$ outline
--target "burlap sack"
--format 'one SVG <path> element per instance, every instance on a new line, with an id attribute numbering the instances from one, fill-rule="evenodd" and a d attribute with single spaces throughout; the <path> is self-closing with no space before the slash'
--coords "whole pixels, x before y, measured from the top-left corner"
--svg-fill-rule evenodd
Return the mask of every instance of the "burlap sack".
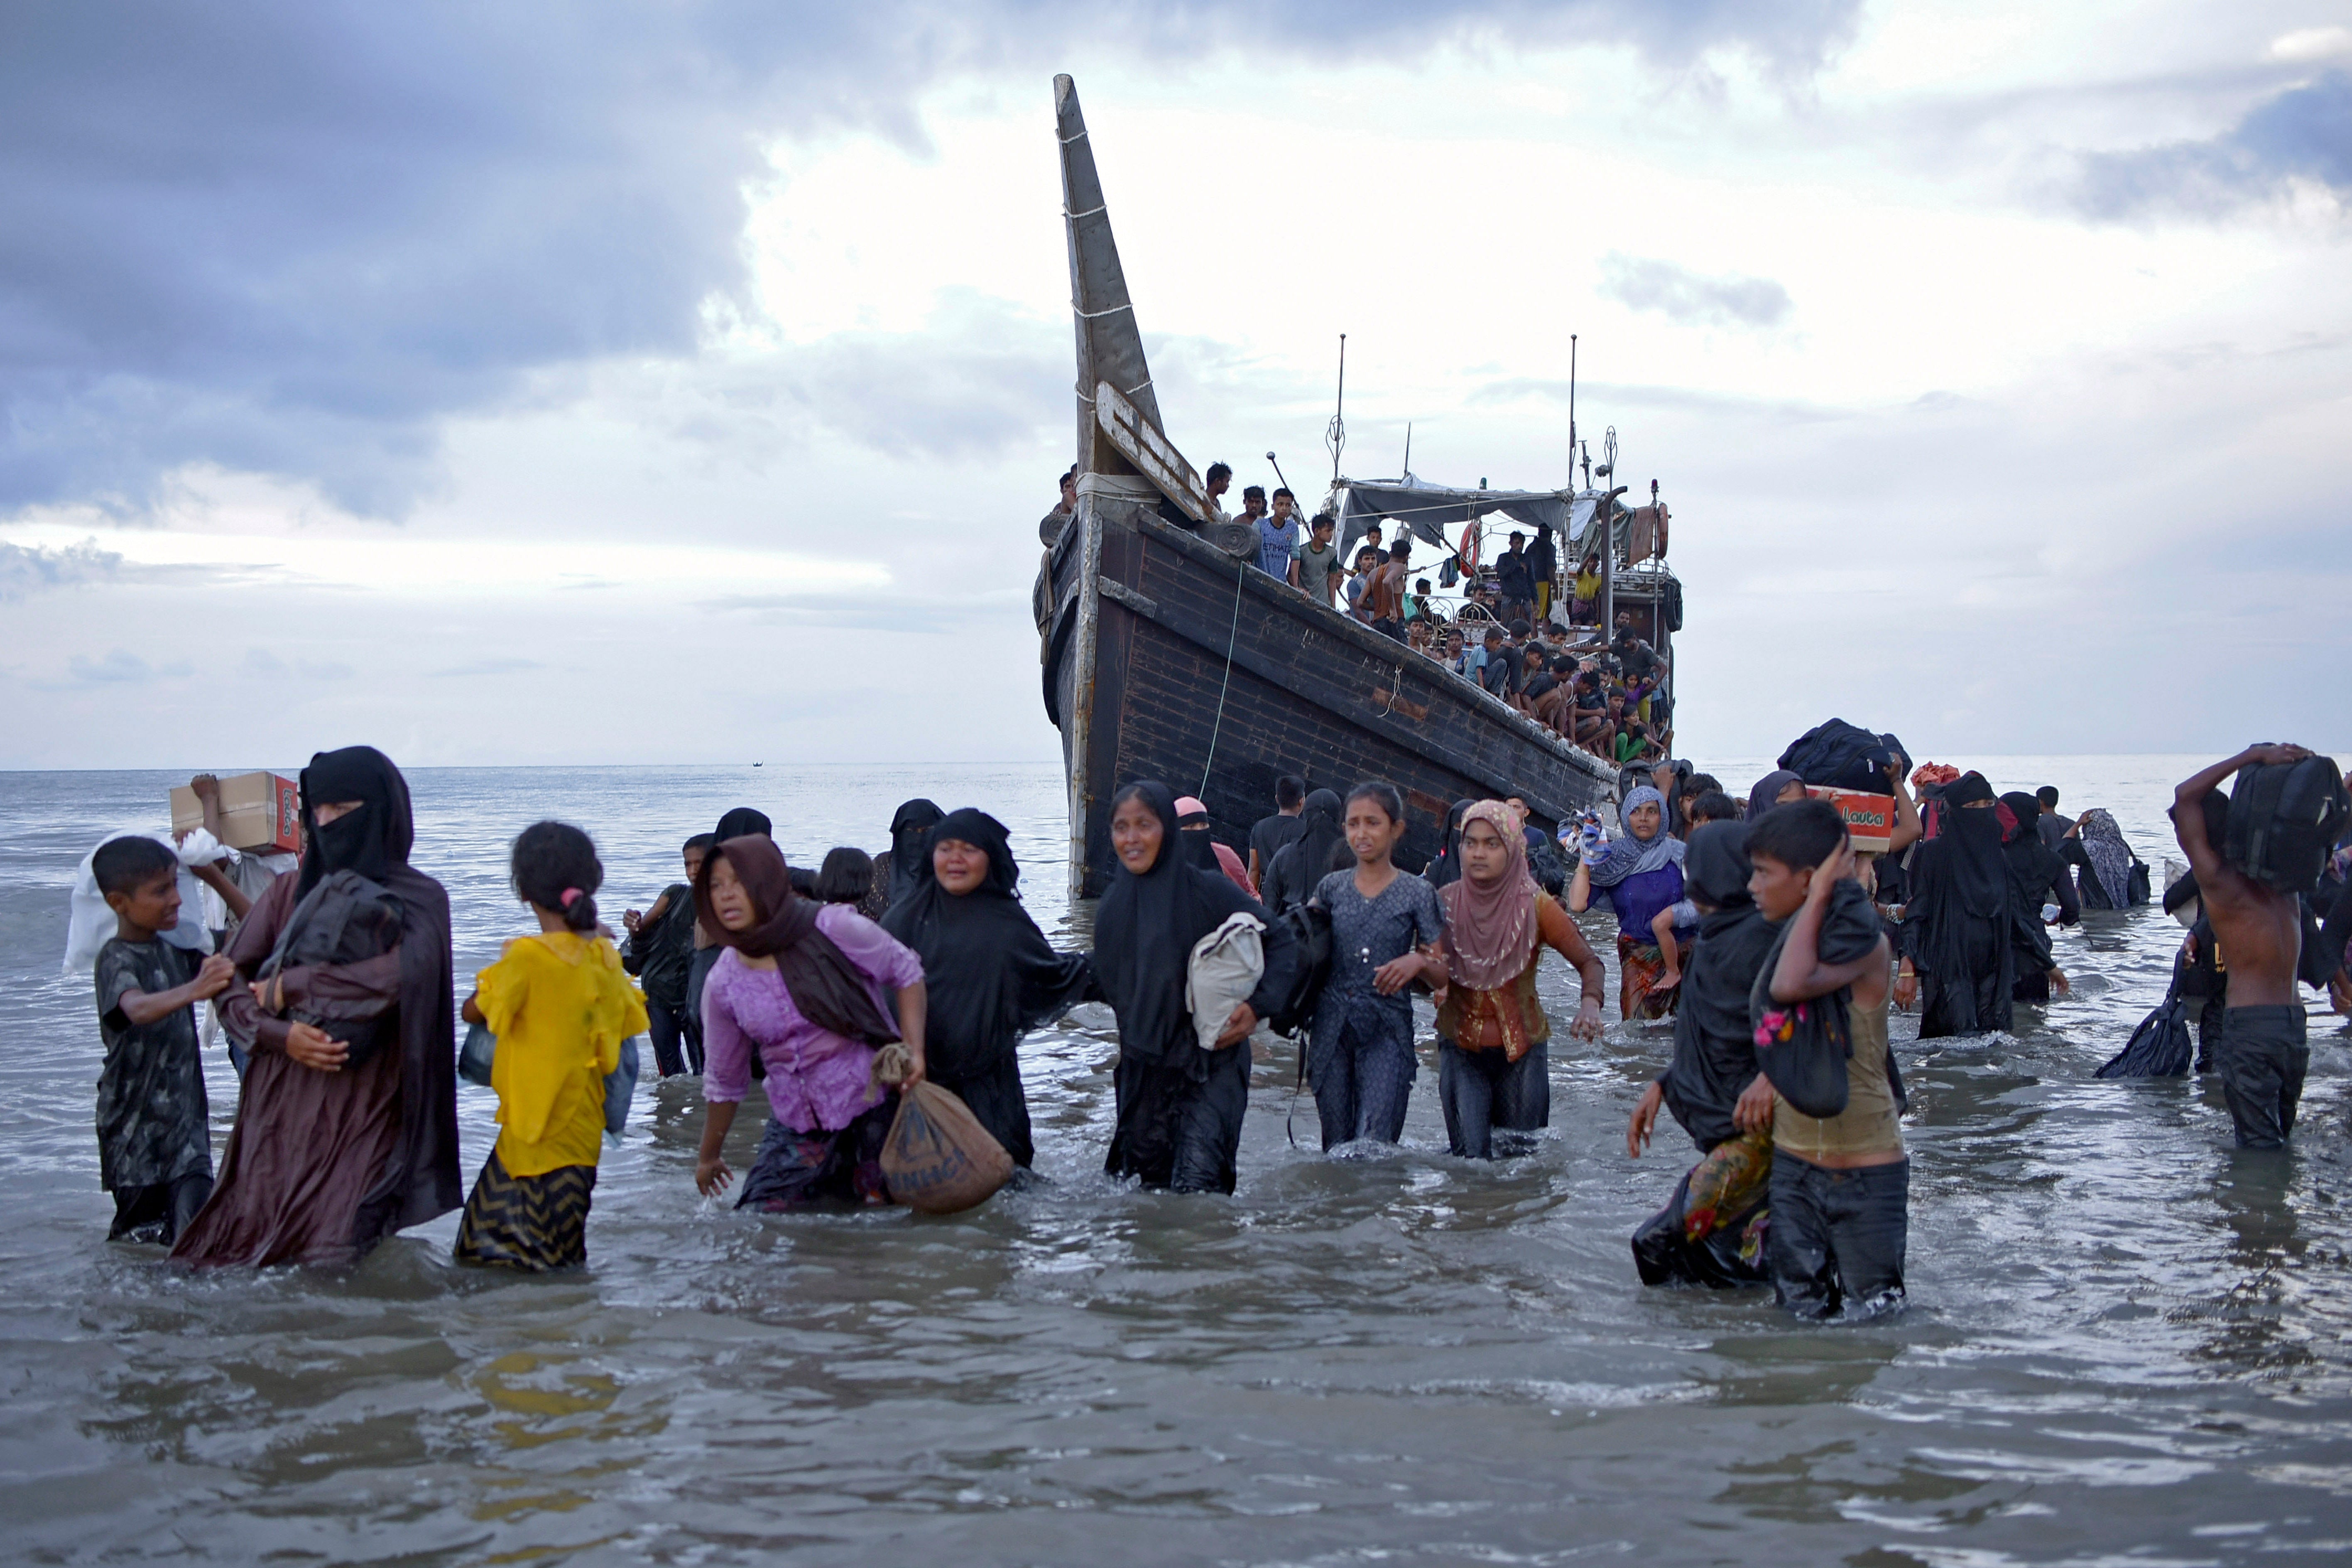
<path id="1" fill-rule="evenodd" d="M 879 1160 L 891 1200 L 923 1213 L 955 1214 L 982 1203 L 1011 1178 L 1014 1166 L 1011 1156 L 953 1092 L 926 1082 L 900 1091 L 899 1105 Z M 877 1061 L 877 1079 L 893 1082 L 903 1061 L 903 1047 L 890 1047 L 882 1055 L 899 1051 L 898 1059 Z"/>

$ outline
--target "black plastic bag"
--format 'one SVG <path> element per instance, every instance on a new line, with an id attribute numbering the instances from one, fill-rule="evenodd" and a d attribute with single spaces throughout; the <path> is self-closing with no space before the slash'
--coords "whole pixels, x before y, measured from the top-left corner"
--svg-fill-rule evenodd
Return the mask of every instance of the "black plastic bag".
<path id="1" fill-rule="evenodd" d="M 1777 1003 L 1770 994 L 1771 981 L 1796 917 L 1783 922 L 1751 985 L 1748 1013 L 1759 1067 L 1780 1095 L 1801 1113 L 1822 1120 L 1844 1110 L 1849 1096 L 1848 1062 L 1852 1055 L 1850 1012 L 1851 986 L 1798 1003 Z M 1877 948 L 1885 929 L 1874 907 L 1856 881 L 1845 879 L 1832 890 L 1817 939 L 1818 956 L 1825 965 L 1853 963 Z M 1891 1052 L 1887 1063 L 1889 1086 L 1900 1108 L 1906 1100 Z"/>
<path id="2" fill-rule="evenodd" d="M 1894 762 L 1908 763 L 1908 753 L 1895 735 L 1870 731 L 1835 717 L 1801 735 L 1780 756 L 1778 767 L 1798 773 L 1806 784 L 1874 794 L 1885 793 L 1887 766 Z"/>
<path id="3" fill-rule="evenodd" d="M 2137 1078 L 2180 1077 L 2189 1073 L 2194 1053 L 2186 1000 L 2178 977 L 2162 1004 L 2140 1023 L 2124 1048 L 2096 1070 L 2095 1078 L 2102 1079 Z"/>

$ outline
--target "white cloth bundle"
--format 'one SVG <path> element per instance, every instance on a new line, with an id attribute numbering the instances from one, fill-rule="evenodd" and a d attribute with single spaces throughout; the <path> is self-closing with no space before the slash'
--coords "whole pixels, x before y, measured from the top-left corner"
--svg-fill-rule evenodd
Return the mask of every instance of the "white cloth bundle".
<path id="1" fill-rule="evenodd" d="M 191 832 L 184 843 L 175 844 L 168 832 L 137 825 L 104 834 L 80 861 L 69 896 L 69 922 L 62 971 L 68 973 L 91 972 L 99 952 L 119 931 L 118 919 L 97 887 L 91 863 L 99 847 L 120 837 L 152 837 L 174 852 L 183 867 L 177 881 L 182 900 L 178 924 L 160 934 L 164 941 L 193 952 L 210 953 L 213 942 L 204 921 L 204 897 L 207 890 L 184 868 L 217 858 L 224 852 L 209 834 L 199 828 Z"/>
<path id="2" fill-rule="evenodd" d="M 1217 1049 L 1217 1040 L 1236 1005 L 1247 1001 L 1263 979 L 1265 969 L 1263 945 L 1264 921 L 1244 911 L 1237 911 L 1193 946 L 1188 963 L 1186 1005 L 1192 1016 L 1198 1044 L 1204 1049 Z"/>

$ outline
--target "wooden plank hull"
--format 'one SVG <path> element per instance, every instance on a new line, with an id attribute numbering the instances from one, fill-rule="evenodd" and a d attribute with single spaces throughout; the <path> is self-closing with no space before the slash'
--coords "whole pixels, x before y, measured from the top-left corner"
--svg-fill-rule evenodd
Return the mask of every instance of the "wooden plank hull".
<path id="1" fill-rule="evenodd" d="M 1405 793 L 1409 822 L 1400 862 L 1416 868 L 1441 847 L 1444 815 L 1454 799 L 1519 795 L 1545 828 L 1614 795 L 1616 772 L 1442 667 L 1294 590 L 1140 507 L 1089 500 L 1047 561 L 1045 627 L 1045 693 L 1049 714 L 1061 729 L 1071 790 L 1073 893 L 1098 897 L 1113 868 L 1108 836 L 1109 802 L 1119 784 L 1150 777 L 1204 800 L 1219 839 L 1244 850 L 1249 826 L 1274 810 L 1275 782 L 1286 773 L 1341 791 L 1364 778 L 1387 778 Z"/>

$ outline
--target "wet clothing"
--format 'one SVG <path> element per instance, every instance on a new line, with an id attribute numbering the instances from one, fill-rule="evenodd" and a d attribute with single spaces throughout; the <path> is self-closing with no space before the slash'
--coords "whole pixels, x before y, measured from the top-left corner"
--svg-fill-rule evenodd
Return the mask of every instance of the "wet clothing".
<path id="1" fill-rule="evenodd" d="M 1803 1320 L 1870 1316 L 1901 1305 L 1905 1293 L 1903 1274 L 1907 1239 L 1907 1162 L 1832 1170 L 1778 1152 L 1772 1165 L 1769 1190 L 1770 1218 L 1765 1247 L 1767 1268 L 1780 1303 Z"/>
<path id="2" fill-rule="evenodd" d="M 794 1129 L 777 1117 L 768 1121 L 753 1160 L 746 1173 L 736 1207 L 779 1213 L 841 1200 L 874 1205 L 889 1201 L 879 1159 L 898 1104 L 896 1089 L 886 1089 L 877 1103 L 856 1114 L 839 1129 Z"/>
<path id="3" fill-rule="evenodd" d="M 1251 828 L 1247 846 L 1255 858 L 1262 884 L 1269 876 L 1275 857 L 1281 849 L 1296 840 L 1304 831 L 1305 825 L 1303 814 L 1289 816 L 1278 814 L 1263 818 Z"/>
<path id="4" fill-rule="evenodd" d="M 405 781 L 380 752 L 359 746 L 314 757 L 301 777 L 305 816 L 320 802 L 361 801 L 360 808 L 311 831 L 300 875 L 279 876 L 247 917 L 228 952 L 237 973 L 217 1002 L 226 1033 L 252 1055 L 214 1197 L 174 1245 L 173 1260 L 195 1266 L 352 1262 L 392 1233 L 457 1208 L 465 1194 L 457 1163 L 455 1005 L 448 900 L 440 884 L 407 865 L 415 828 Z M 249 983 L 271 952 L 302 895 L 333 871 L 349 869 L 383 886 L 402 906 L 402 940 L 394 952 L 363 963 L 282 971 L 286 1005 L 340 1022 L 376 1018 L 386 1044 L 358 1065 L 322 1073 L 287 1057 L 288 1017 L 263 1012 Z"/>
<path id="5" fill-rule="evenodd" d="M 146 1025 L 133 1025 L 121 1009 L 122 997 L 133 991 L 153 997 L 190 984 L 202 967 L 203 956 L 158 939 L 135 942 L 117 937 L 106 942 L 95 960 L 95 995 L 105 1059 L 98 1079 L 96 1112 L 100 1187 L 119 1199 L 113 1237 L 152 1227 L 154 1219 L 172 1215 L 171 1187 L 201 1178 L 207 1196 L 213 1173 L 207 1102 L 194 1006 L 182 1006 Z M 155 1238 L 168 1243 L 177 1236 L 176 1221 Z"/>
<path id="6" fill-rule="evenodd" d="M 621 1043 L 646 1028 L 647 1013 L 609 940 L 566 930 L 515 939 L 504 944 L 501 958 L 476 976 L 477 1005 L 498 1044 L 490 1083 L 499 1099 L 499 1134 L 493 1152 L 507 1174 L 517 1179 L 537 1177 L 563 1166 L 596 1166 L 604 1128 L 604 1078 L 619 1068 Z"/>
<path id="7" fill-rule="evenodd" d="M 919 885 L 929 866 L 929 831 L 941 820 L 943 814 L 934 803 L 922 797 L 905 802 L 895 812 L 890 826 L 892 847 L 888 857 L 889 873 L 889 903 L 895 904 Z"/>
<path id="8" fill-rule="evenodd" d="M 876 1045 L 815 1022 L 781 970 L 753 969 L 732 949 L 724 949 L 704 993 L 704 1027 L 709 1054 L 703 1094 L 710 1101 L 740 1101 L 748 1090 L 750 1058 L 755 1046 L 765 1065 L 767 1096 L 775 1119 L 801 1131 L 837 1131 L 876 1103 L 881 1093 L 870 1077 Z M 907 986 L 924 978 L 919 958 L 879 927 L 844 905 L 818 907 L 814 925 L 858 975 L 877 1014 L 886 1013 L 886 986 Z"/>
<path id="9" fill-rule="evenodd" d="M 1398 1141 L 1416 1067 L 1410 986 L 1390 996 L 1378 994 L 1373 982 L 1378 968 L 1440 938 L 1446 928 L 1437 893 L 1424 879 L 1399 872 L 1376 898 L 1368 899 L 1357 889 L 1354 870 L 1334 872 L 1321 880 L 1315 898 L 1330 913 L 1331 969 L 1317 1007 L 1307 1047 L 1307 1068 L 1320 1116 L 1325 1150 L 1357 1140 Z"/>
<path id="10" fill-rule="evenodd" d="M 1493 1159 L 1492 1133 L 1496 1128 L 1517 1132 L 1535 1132 L 1549 1125 L 1549 1045 L 1538 1041 L 1515 1059 L 1501 1048 L 1466 1049 L 1449 1037 L 1439 1041 L 1439 1089 L 1450 1152 L 1455 1158 Z"/>
<path id="11" fill-rule="evenodd" d="M 2228 1008 L 2216 1058 L 2224 1093 L 2233 1121 L 2238 1147 L 2272 1150 L 2282 1146 L 2294 1129 L 2309 1058 L 2305 1010 L 2298 1005 L 2272 1005 Z"/>
<path id="12" fill-rule="evenodd" d="M 692 986 L 697 952 L 694 946 L 696 909 L 690 887 L 679 882 L 664 889 L 660 917 L 642 922 L 639 931 L 630 936 L 623 952 L 624 968 L 639 980 L 647 1013 L 647 1026 L 659 1075 L 666 1078 L 702 1068 L 698 1014 L 699 989 Z"/>
<path id="13" fill-rule="evenodd" d="M 510 1174 L 495 1147 L 479 1174 L 463 1212 L 454 1250 L 457 1262 L 536 1272 L 583 1266 L 586 1262 L 585 1225 L 598 1171 L 593 1163 L 560 1165 L 529 1177 Z M 507 1044 L 501 1039 L 499 1055 L 503 1057 Z"/>
<path id="14" fill-rule="evenodd" d="M 1308 900 L 1324 876 L 1331 869 L 1330 860 L 1344 851 L 1345 842 L 1340 824 L 1343 813 L 1340 799 L 1334 790 L 1318 789 L 1307 795 L 1293 843 L 1279 849 L 1261 879 L 1260 898 L 1267 909 L 1278 913 Z"/>
<path id="15" fill-rule="evenodd" d="M 1892 1058 L 1887 1031 L 1888 1010 L 1885 1004 L 1873 1010 L 1852 1005 L 1848 1014 L 1850 1053 L 1847 1062 L 1848 1097 L 1845 1110 L 1833 1118 L 1819 1119 L 1803 1114 L 1780 1097 L 1775 1099 L 1772 1142 L 1780 1152 L 1816 1163 L 1824 1158 L 1900 1154 L 1904 1149 L 1900 1130 L 1899 1079 L 1889 1076 Z"/>
<path id="16" fill-rule="evenodd" d="M 1740 824 L 1706 824 L 1694 831 L 1687 865 L 1692 893 L 1717 908 L 1701 918 L 1696 942 L 1685 962 L 1673 1055 L 1661 1079 L 1664 1106 L 1703 1154 L 1741 1135 L 1732 1118 L 1738 1099 L 1759 1073 L 1750 1019 L 1750 995 L 1756 976 L 1780 931 L 1755 908 L 1746 888 L 1748 871 Z"/>
<path id="17" fill-rule="evenodd" d="M 1250 1049 L 1247 1040 L 1211 1051 L 1201 1049 L 1185 999 L 1193 946 L 1234 914 L 1246 911 L 1268 925 L 1262 940 L 1265 973 L 1248 1003 L 1261 1018 L 1269 1016 L 1291 989 L 1297 945 L 1288 931 L 1227 879 L 1192 865 L 1180 840 L 1172 792 L 1154 780 L 1121 789 L 1113 806 L 1139 798 L 1160 819 L 1163 840 L 1152 865 L 1139 876 L 1120 864 L 1097 913 L 1092 994 L 1112 1006 L 1121 1042 L 1114 1078 L 1117 1125 L 1105 1160 L 1108 1173 L 1182 1192 L 1234 1191 L 1242 1121 L 1247 1100 Z"/>
<path id="18" fill-rule="evenodd" d="M 622 955 L 625 971 L 637 979 L 646 1002 L 677 1012 L 684 1008 L 694 952 L 695 903 L 690 887 L 680 882 L 667 888 L 659 898 L 663 907 L 659 917 L 642 921 L 639 930 L 629 937 Z"/>
<path id="19" fill-rule="evenodd" d="M 1422 874 L 1432 886 L 1442 889 L 1461 877 L 1461 836 L 1467 813 L 1478 802 L 1467 798 L 1455 801 L 1448 811 L 1442 845 L 1438 852 L 1426 864 Z"/>
<path id="20" fill-rule="evenodd" d="M 208 1170 L 152 1185 L 118 1186 L 112 1190 L 116 1209 L 107 1239 L 169 1245 L 192 1223 L 212 1194 L 215 1183 Z"/>
<path id="21" fill-rule="evenodd" d="M 2049 971 L 2054 966 L 2053 950 L 2042 912 L 2046 902 L 2056 901 L 2056 888 L 2067 879 L 2064 862 L 2043 845 L 2037 830 L 2038 803 L 2032 795 L 2019 792 L 2001 796 L 1995 814 L 2001 828 L 2002 852 L 2010 887 L 2009 909 L 2012 1000 L 2039 1005 L 2050 998 Z"/>
<path id="22" fill-rule="evenodd" d="M 1694 1284 L 1726 1289 L 1765 1282 L 1764 1247 L 1769 1232 L 1769 1182 L 1771 1163 L 1768 1141 L 1727 1142 L 1682 1175 L 1666 1206 L 1638 1228 L 1631 1242 L 1638 1275 L 1643 1285 Z M 1708 1183 L 1707 1178 L 1737 1161 L 1748 1180 L 1738 1185 Z M 1711 1187 L 1710 1194 L 1695 1199 L 1694 1187 Z"/>
<path id="23" fill-rule="evenodd" d="M 881 928 L 916 954 L 927 989 L 926 1060 L 929 1080 L 957 1095 L 1021 1167 L 1034 1163 L 1034 1139 L 1016 1055 L 1020 1037 L 1066 1009 L 1091 983 L 1085 955 L 1055 952 L 1024 907 L 1016 892 L 1019 871 L 1003 826 L 986 814 L 967 808 L 949 815 L 930 832 L 930 844 L 959 839 L 985 852 L 990 868 L 982 886 L 959 896 L 940 885 L 925 853 L 923 873 L 910 895 L 886 913 Z"/>
<path id="24" fill-rule="evenodd" d="M 1973 772 L 1946 786 L 1937 835 L 1918 844 L 1909 869 L 1913 893 L 1906 915 L 1914 935 L 1913 960 L 1922 980 L 1920 1037 L 1926 1038 L 2007 1031 L 2011 1026 L 2015 958 L 2011 892 L 1997 810 L 1968 804 L 1994 799 L 1990 784 Z"/>

